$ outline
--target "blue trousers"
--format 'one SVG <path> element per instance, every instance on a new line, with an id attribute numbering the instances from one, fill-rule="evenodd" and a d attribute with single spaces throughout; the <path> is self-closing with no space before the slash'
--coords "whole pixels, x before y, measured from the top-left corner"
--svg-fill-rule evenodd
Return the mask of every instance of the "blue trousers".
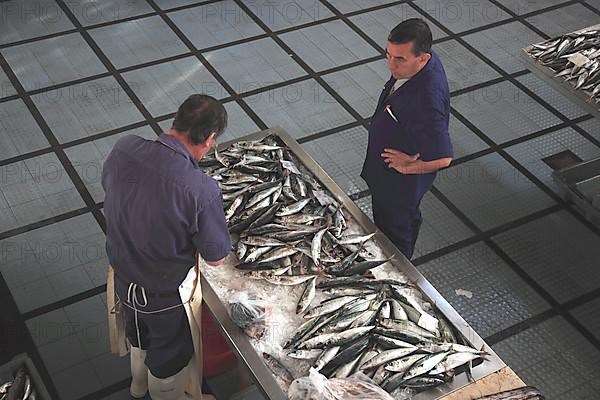
<path id="1" fill-rule="evenodd" d="M 373 218 L 376 225 L 395 245 L 408 259 L 412 258 L 419 231 L 422 223 L 422 217 L 419 208 L 421 198 L 416 204 L 399 201 L 390 196 L 390 191 L 385 191 L 371 190 Z"/>

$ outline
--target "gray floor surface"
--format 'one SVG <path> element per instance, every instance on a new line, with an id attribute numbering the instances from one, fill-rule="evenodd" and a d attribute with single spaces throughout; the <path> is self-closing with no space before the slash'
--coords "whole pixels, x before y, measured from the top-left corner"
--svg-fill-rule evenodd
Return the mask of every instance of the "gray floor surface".
<path id="1" fill-rule="evenodd" d="M 103 162 L 118 138 L 132 134 L 151 139 L 169 127 L 178 105 L 190 94 L 203 92 L 224 100 L 230 123 L 222 140 L 230 140 L 277 124 L 289 132 L 355 202 L 372 218 L 370 195 L 359 175 L 367 143 L 367 123 L 388 74 L 383 53 L 387 32 L 401 20 L 422 17 L 432 26 L 435 50 L 442 60 L 453 92 L 450 130 L 456 156 L 453 166 L 441 172 L 422 204 L 424 220 L 413 263 L 465 319 L 526 382 L 540 388 L 549 400 L 600 399 L 600 231 L 560 198 L 544 158 L 568 150 L 584 161 L 600 156 L 600 122 L 529 72 L 519 55 L 522 46 L 600 22 L 599 1 L 569 1 L 481 0 L 475 2 L 440 0 L 395 1 L 383 0 L 283 0 L 272 2 L 236 0 L 218 1 L 170 0 L 25 0 L 0 2 L 0 281 L 7 287 L 29 332 L 31 353 L 51 393 L 59 399 L 127 399 L 128 359 L 112 356 L 107 348 L 105 283 L 106 258 L 100 175 Z M 233 374 L 209 380 L 220 399 L 231 398 Z M 251 391 L 233 398 L 259 398 Z M 473 293 L 469 299 L 459 289 Z"/>

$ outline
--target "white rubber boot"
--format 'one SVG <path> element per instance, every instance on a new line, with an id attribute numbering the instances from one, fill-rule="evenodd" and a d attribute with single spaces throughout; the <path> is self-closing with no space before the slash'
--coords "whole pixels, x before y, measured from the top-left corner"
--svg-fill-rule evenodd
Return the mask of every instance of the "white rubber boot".
<path id="1" fill-rule="evenodd" d="M 148 376 L 148 387 L 152 400 L 182 400 L 186 399 L 185 388 L 187 384 L 189 376 L 187 366 L 174 375 L 166 378 L 160 378 L 154 377 L 149 371 Z"/>
<path id="2" fill-rule="evenodd" d="M 130 347 L 130 359 L 132 380 L 130 388 L 130 393 L 132 397 L 140 399 L 144 397 L 148 390 L 148 369 L 144 362 L 146 357 L 146 351 L 134 346 Z"/>

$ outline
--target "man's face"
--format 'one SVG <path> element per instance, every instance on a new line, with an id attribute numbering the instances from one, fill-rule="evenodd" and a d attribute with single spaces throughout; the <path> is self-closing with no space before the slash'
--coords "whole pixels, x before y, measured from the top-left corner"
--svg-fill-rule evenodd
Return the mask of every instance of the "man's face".
<path id="1" fill-rule="evenodd" d="M 410 79 L 425 66 L 430 57 L 431 57 L 429 53 L 424 53 L 419 56 L 414 55 L 413 50 L 414 42 L 412 42 L 401 44 L 395 44 L 388 42 L 386 48 L 386 55 L 388 68 L 392 75 L 396 79 Z"/>

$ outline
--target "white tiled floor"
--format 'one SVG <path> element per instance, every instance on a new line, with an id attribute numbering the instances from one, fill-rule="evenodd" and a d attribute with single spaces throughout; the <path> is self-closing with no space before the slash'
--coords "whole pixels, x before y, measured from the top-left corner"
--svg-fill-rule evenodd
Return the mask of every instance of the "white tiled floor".
<path id="1" fill-rule="evenodd" d="M 367 120 L 389 75 L 382 53 L 390 28 L 403 19 L 425 16 L 435 39 L 443 39 L 433 47 L 443 61 L 452 91 L 498 78 L 500 74 L 431 21 L 430 17 L 455 33 L 481 28 L 463 39 L 508 74 L 524 69 L 519 50 L 542 37 L 495 5 L 500 3 L 518 15 L 559 4 L 562 0 L 533 3 L 526 0 L 464 2 L 425 0 L 387 6 L 388 0 L 289 0 L 274 2 L 242 2 L 252 14 L 297 53 L 298 59 L 288 55 L 236 1 L 153 0 L 175 25 L 217 71 L 214 77 L 194 55 L 163 63 L 164 58 L 190 52 L 188 48 L 146 0 L 84 0 L 70 6 L 73 16 L 85 27 L 103 23 L 117 24 L 89 29 L 90 35 L 116 68 L 132 68 L 122 76 L 152 117 L 161 117 L 160 129 L 167 130 L 178 106 L 189 94 L 203 92 L 228 101 L 229 125 L 220 143 L 260 130 L 257 125 L 280 126 L 297 139 L 356 122 L 351 110 Z M 24 101 L 4 99 L 17 94 L 4 69 L 0 68 L 0 234 L 16 228 L 25 231 L 0 240 L 0 272 L 21 312 L 33 312 L 26 324 L 58 399 L 79 399 L 128 378 L 128 359 L 109 355 L 106 328 L 106 301 L 104 293 L 59 306 L 38 316 L 39 308 L 104 285 L 106 277 L 105 236 L 90 212 L 32 229 L 24 227 L 86 206 L 45 137 L 52 134 L 65 148 L 66 156 L 95 202 L 104 200 L 99 178 L 101 164 L 117 139 L 130 133 L 152 139 L 157 136 L 136 106 L 79 33 L 59 34 L 74 27 L 53 1 L 20 1 L 13 12 L 1 13 L 16 1 L 0 4 L 0 53 L 26 91 L 42 89 L 31 98 L 44 121 L 35 121 Z M 514 227 L 515 220 L 558 204 L 481 139 L 485 135 L 498 145 L 558 125 L 562 120 L 507 81 L 451 98 L 452 107 L 479 131 L 478 135 L 452 114 L 449 127 L 457 159 L 485 150 L 489 154 L 440 172 L 435 186 L 462 214 L 483 231 L 504 226 L 506 230 L 490 238 L 500 249 L 500 256 L 482 241 L 450 251 L 447 246 L 473 237 L 474 231 L 439 198 L 428 192 L 421 206 L 424 219 L 415 254 L 421 271 L 481 336 L 501 337 L 493 349 L 528 383 L 539 387 L 550 400 L 594 399 L 600 389 L 600 350 L 562 317 L 554 317 L 513 336 L 502 331 L 551 309 L 543 295 L 577 307 L 567 310 L 575 325 L 600 340 L 597 260 L 598 236 L 564 209 Z M 596 118 L 577 125 L 597 141 L 589 141 L 570 127 L 506 148 L 506 153 L 552 190 L 551 169 L 540 159 L 568 149 L 584 160 L 600 156 L 600 126 Z M 302 147 L 319 162 L 344 191 L 355 194 L 367 189 L 359 175 L 366 146 L 367 128 L 360 126 L 305 142 Z M 552 36 L 597 23 L 600 15 L 577 3 L 526 18 L 527 22 Z M 516 79 L 570 120 L 586 113 L 529 73 Z M 284 87 L 241 98 L 241 103 L 221 85 L 226 82 L 238 95 L 277 82 Z M 298 64 L 301 59 L 346 103 L 340 103 Z M 372 218 L 369 195 L 356 200 L 357 205 Z M 115 400 L 128 397 L 120 385 L 103 398 Z M 84 143 L 89 136 L 124 128 L 124 132 Z M 17 156 L 46 148 L 48 153 L 15 162 Z M 349 25 L 335 17 L 334 10 L 352 14 Z M 542 289 L 540 294 L 521 277 L 528 274 Z M 68 82 L 100 74 L 102 78 L 73 84 Z M 471 300 L 457 294 L 457 288 L 473 292 Z M 366 41 L 354 30 L 356 26 L 380 48 Z M 4 46 L 18 40 L 31 40 L 23 45 Z M 213 380 L 219 388 L 232 380 Z M 36 40 L 32 39 L 49 33 L 57 36 Z M 363 60 L 378 56 L 382 59 L 367 63 Z M 55 83 L 65 87 L 43 90 Z M 431 259 L 432 252 L 440 250 L 441 256 Z M 127 129 L 140 121 L 143 127 Z M 586 0 L 598 8 L 598 0 Z"/>

